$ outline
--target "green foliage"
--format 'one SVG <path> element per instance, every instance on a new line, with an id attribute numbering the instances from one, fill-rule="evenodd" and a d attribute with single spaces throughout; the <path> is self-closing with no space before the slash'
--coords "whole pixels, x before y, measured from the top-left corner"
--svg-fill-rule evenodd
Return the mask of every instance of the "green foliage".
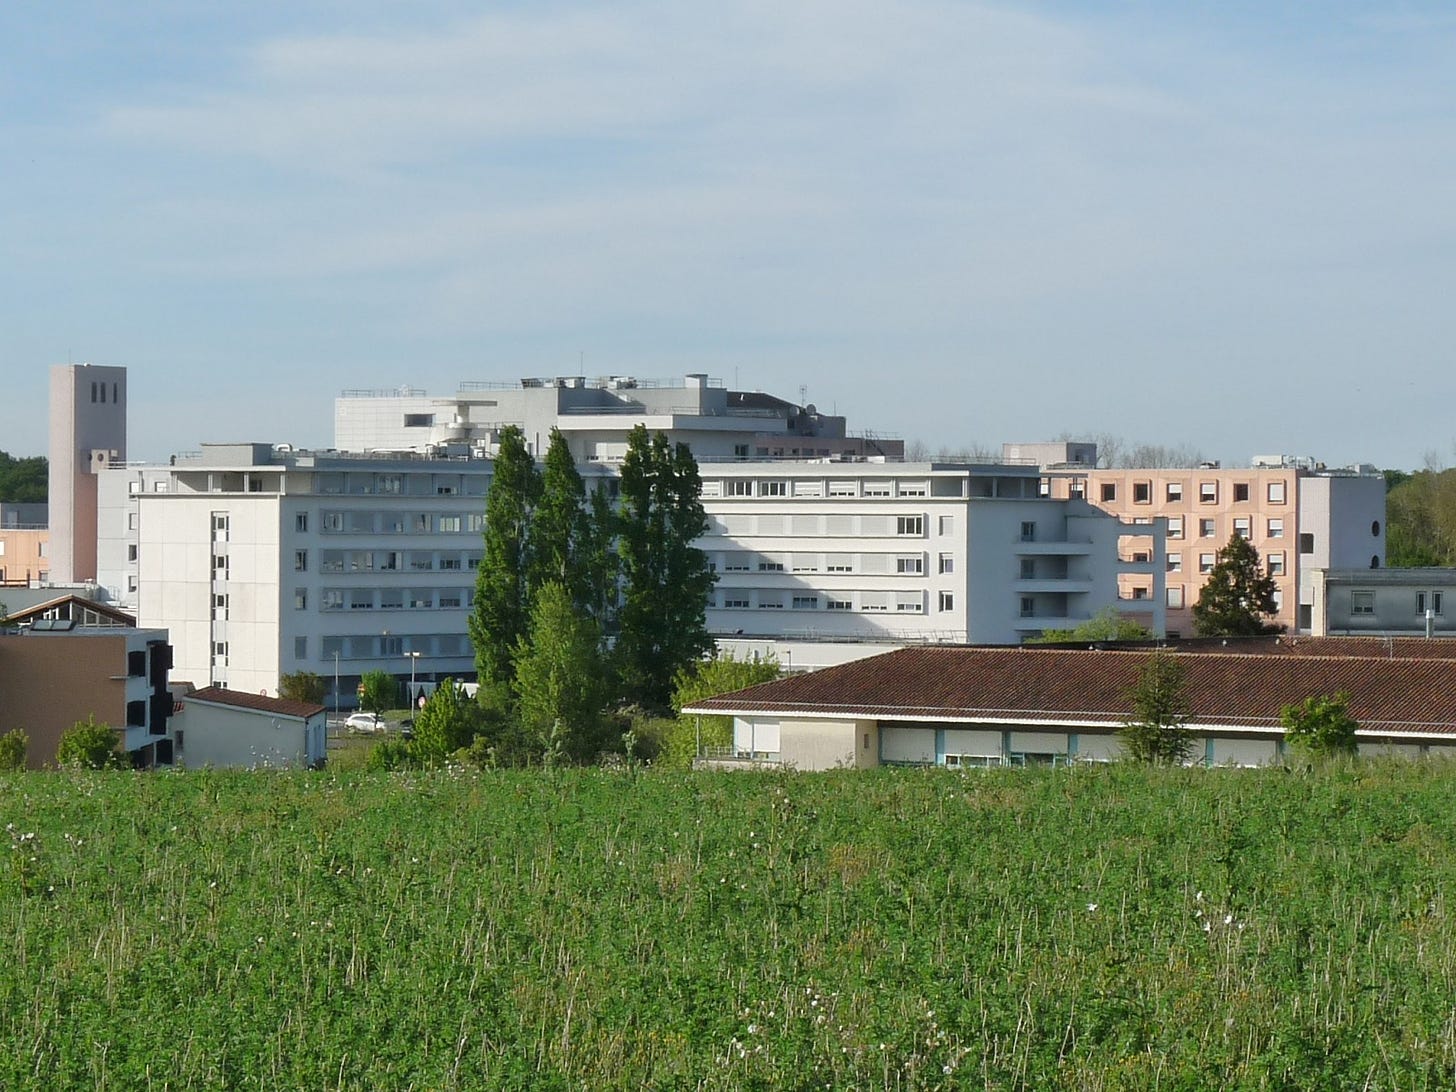
<path id="1" fill-rule="evenodd" d="M 1217 555 L 1215 563 L 1192 610 L 1195 632 L 1200 636 L 1256 636 L 1280 632 L 1283 627 L 1264 620 L 1276 612 L 1274 580 L 1262 568 L 1257 550 L 1247 539 L 1235 533 Z"/>
<path id="2" fill-rule="evenodd" d="M 1154 635 L 1149 629 L 1109 605 L 1090 619 L 1071 629 L 1047 629 L 1039 636 L 1028 640 L 1026 644 L 1047 644 L 1072 642 L 1085 643 L 1108 641 L 1134 641 L 1151 639 Z"/>
<path id="3" fill-rule="evenodd" d="M 1331 695 L 1308 696 L 1303 702 L 1284 706 L 1280 713 L 1280 720 L 1290 744 L 1310 759 L 1321 760 L 1341 756 L 1354 756 L 1357 752 L 1357 723 L 1348 713 L 1350 695 L 1344 691 Z"/>
<path id="4" fill-rule="evenodd" d="M 399 681 L 389 672 L 381 670 L 365 671 L 361 676 L 360 684 L 362 691 L 359 702 L 361 709 L 380 715 L 397 704 L 400 691 Z"/>
<path id="5" fill-rule="evenodd" d="M 27 733 L 17 728 L 0 736 L 0 771 L 12 771 L 25 769 L 29 739 Z"/>
<path id="6" fill-rule="evenodd" d="M 316 704 L 322 704 L 327 691 L 325 680 L 316 673 L 305 671 L 281 674 L 279 684 L 279 696 L 285 699 Z"/>
<path id="7" fill-rule="evenodd" d="M 1192 737 L 1185 727 L 1189 714 L 1186 692 L 1186 671 L 1174 655 L 1159 649 L 1151 655 L 1140 671 L 1138 680 L 1128 693 L 1134 714 L 1119 733 L 1127 758 L 1142 764 L 1178 764 L 1188 759 L 1192 746 Z"/>
<path id="8" fill-rule="evenodd" d="M 1284 771 L 1113 767 L 958 772 L 893 770 L 777 775 L 437 770 L 380 774 L 201 772 L 77 781 L 57 774 L 0 775 L 0 1088 L 835 1089 L 1443 1089 L 1456 1069 L 1449 975 L 1456 953 L 1448 894 L 1456 889 L 1456 770 L 1450 764 L 1367 762 L 1292 778 Z"/>
<path id="9" fill-rule="evenodd" d="M 78 722 L 62 734 L 57 751 L 57 764 L 63 768 L 103 769 L 120 767 L 123 763 L 120 748 L 120 737 L 117 730 L 106 724 L 97 722 L 92 715 L 84 721 Z"/>
<path id="10" fill-rule="evenodd" d="M 706 630 L 706 605 L 714 579 L 705 555 L 692 544 L 708 527 L 700 499 L 700 481 L 696 463 L 686 445 L 670 446 L 665 432 L 650 436 L 640 424 L 631 431 L 621 473 L 620 550 L 623 596 L 616 650 L 627 700 L 649 708 L 667 708 L 675 674 L 698 659 L 712 644 Z"/>
<path id="11" fill-rule="evenodd" d="M 737 660 L 730 654 L 722 654 L 693 664 L 679 671 L 674 680 L 672 707 L 679 714 L 658 742 L 659 751 L 658 764 L 671 768 L 690 767 L 700 741 L 704 748 L 726 748 L 732 745 L 732 718 L 719 716 L 690 716 L 679 713 L 683 707 L 703 699 L 775 680 L 783 674 L 779 663 L 774 656 Z"/>
<path id="12" fill-rule="evenodd" d="M 455 684 L 453 679 L 446 678 L 435 690 L 413 719 L 413 753 L 422 762 L 439 763 L 470 744 L 483 718 L 479 705 L 468 698 Z"/>
<path id="13" fill-rule="evenodd" d="M 486 501 L 483 556 L 477 575 L 474 609 L 467 625 L 475 652 L 478 681 L 482 689 L 491 692 L 498 698 L 508 693 L 515 671 L 514 654 L 527 630 L 530 609 L 532 564 L 530 555 L 529 532 L 532 514 L 541 493 L 541 480 L 519 427 L 512 425 L 502 428 Z"/>
<path id="14" fill-rule="evenodd" d="M 563 435 L 553 427 L 541 479 L 540 496 L 530 519 L 528 592 L 531 596 L 548 581 L 558 582 L 568 590 L 572 603 L 583 610 L 591 597 L 583 556 L 589 536 L 588 522 L 590 515 L 586 505 L 584 485 Z"/>
<path id="15" fill-rule="evenodd" d="M 1456 566 L 1456 470 L 1428 468 L 1411 474 L 1399 471 L 1387 471 L 1386 526 L 1386 563 L 1392 567 Z"/>
<path id="16" fill-rule="evenodd" d="M 370 750 L 366 762 L 366 769 L 372 771 L 388 771 L 417 768 L 425 764 L 412 742 L 395 736 L 378 741 Z"/>
<path id="17" fill-rule="evenodd" d="M 48 498 L 48 459 L 43 456 L 16 458 L 0 450 L 0 503 L 45 503 Z"/>
<path id="18" fill-rule="evenodd" d="M 539 740 L 541 753 L 553 755 L 558 761 L 590 762 L 602 748 L 606 697 L 600 647 L 600 633 L 594 620 L 574 608 L 569 591 L 559 582 L 549 581 L 537 592 L 528 636 L 520 641 L 516 654 L 515 698 L 520 727 L 527 737 Z"/>

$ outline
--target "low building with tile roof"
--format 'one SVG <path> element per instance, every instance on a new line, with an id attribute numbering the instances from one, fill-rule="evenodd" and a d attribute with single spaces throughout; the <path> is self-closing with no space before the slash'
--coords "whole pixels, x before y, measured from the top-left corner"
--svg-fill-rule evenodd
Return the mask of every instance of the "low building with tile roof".
<path id="1" fill-rule="evenodd" d="M 1152 651 L 971 647 L 912 647 L 702 700 L 682 712 L 734 718 L 733 761 L 769 762 L 806 770 L 891 764 L 963 766 L 1112 760 L 1121 753 L 1117 732 L 1133 715 L 1130 693 Z M 1284 757 L 1281 709 L 1309 697 L 1346 692 L 1361 754 L 1456 755 L 1456 647 L 1426 646 L 1424 656 L 1313 654 L 1304 642 L 1284 639 L 1265 652 L 1170 652 L 1184 668 L 1195 759 L 1211 765 L 1263 765 Z"/>
<path id="2" fill-rule="evenodd" d="M 326 754 L 327 711 L 323 705 L 210 686 L 185 695 L 180 701 L 174 720 L 178 761 L 187 767 L 298 768 L 323 766 Z"/>

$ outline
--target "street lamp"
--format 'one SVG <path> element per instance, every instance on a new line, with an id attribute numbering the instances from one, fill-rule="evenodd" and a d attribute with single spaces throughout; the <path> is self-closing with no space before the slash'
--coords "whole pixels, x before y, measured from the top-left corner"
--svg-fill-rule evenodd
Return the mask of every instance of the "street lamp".
<path id="1" fill-rule="evenodd" d="M 415 688 L 416 668 L 418 660 L 422 654 L 420 651 L 408 651 L 403 654 L 410 659 L 411 665 L 411 671 L 409 695 L 410 708 L 414 708 L 415 698 Z"/>

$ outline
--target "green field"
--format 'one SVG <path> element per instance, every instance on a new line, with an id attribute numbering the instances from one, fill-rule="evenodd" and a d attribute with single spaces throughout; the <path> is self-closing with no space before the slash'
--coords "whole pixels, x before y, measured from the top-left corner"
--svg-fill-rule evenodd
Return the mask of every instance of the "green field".
<path id="1" fill-rule="evenodd" d="M 0 776 L 0 1088 L 360 1088 L 1452 1088 L 1456 1064 L 1456 767 L 1434 764 L 1366 764 L 1314 775 L 1272 771 L 1088 769 L 676 775 L 595 770 L 556 772 L 60 774 Z"/>

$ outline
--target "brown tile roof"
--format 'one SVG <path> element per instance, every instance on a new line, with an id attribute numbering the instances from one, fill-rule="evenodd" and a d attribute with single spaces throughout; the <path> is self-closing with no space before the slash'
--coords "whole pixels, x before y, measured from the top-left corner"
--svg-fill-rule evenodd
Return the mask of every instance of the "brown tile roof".
<path id="1" fill-rule="evenodd" d="M 1123 723 L 1132 711 L 1128 694 L 1149 654 L 1144 651 L 1100 651 L 1018 648 L 920 647 L 903 649 L 696 702 L 686 712 L 820 714 L 884 719 L 1004 720 L 1017 722 L 1097 725 Z M 1176 656 L 1185 669 L 1192 724 L 1220 725 L 1229 730 L 1277 730 L 1280 708 L 1310 696 L 1348 691 L 1351 712 L 1365 735 L 1400 733 L 1456 735 L 1456 662 L 1438 659 L 1371 657 L 1196 653 Z"/>
<path id="2" fill-rule="evenodd" d="M 181 702 L 198 701 L 304 719 L 326 711 L 326 707 L 318 704 L 264 696 L 214 686 L 210 686 L 185 695 Z"/>
<path id="3" fill-rule="evenodd" d="M 1212 653 L 1235 654 L 1410 658 L 1423 659 L 1456 659 L 1456 639 L 1448 638 L 1361 636 L 1324 636 L 1275 635 L 1260 637 L 1194 637 L 1168 641 L 1118 641 L 1094 642 L 1095 648 L 1111 650 L 1149 650 L 1155 647 L 1169 647 L 1181 653 Z M 1048 647 L 1067 650 L 1086 650 L 1090 645 L 1085 642 L 1061 642 Z"/>

